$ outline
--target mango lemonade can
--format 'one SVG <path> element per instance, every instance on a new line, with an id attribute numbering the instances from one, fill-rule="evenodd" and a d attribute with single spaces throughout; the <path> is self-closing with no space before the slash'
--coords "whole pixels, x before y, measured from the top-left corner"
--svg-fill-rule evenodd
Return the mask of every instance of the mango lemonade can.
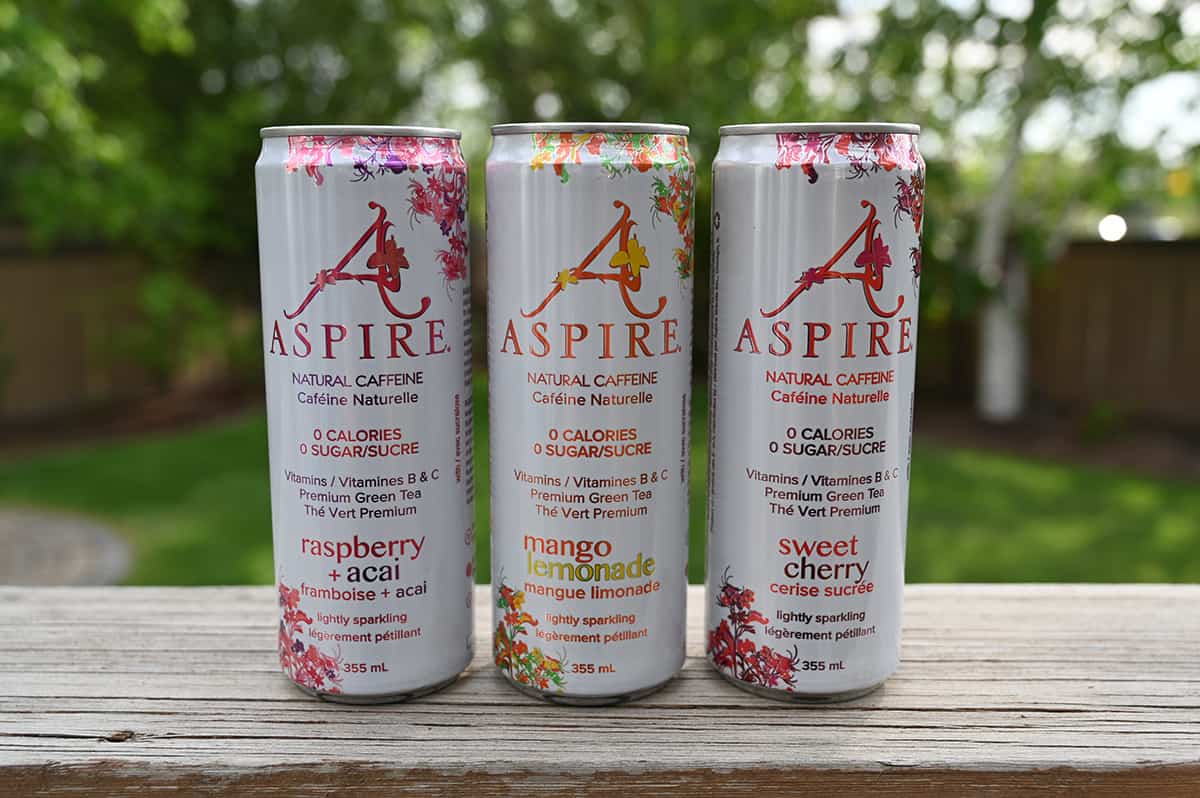
<path id="1" fill-rule="evenodd" d="M 467 212 L 467 173 L 456 131 L 430 128 L 317 126 L 265 128 L 256 174 L 272 513 L 279 614 L 278 648 L 282 670 L 300 689 L 328 700 L 357 703 L 398 701 L 434 690 L 458 677 L 472 658 L 473 521 Z"/>
<path id="2" fill-rule="evenodd" d="M 683 665 L 687 556 L 694 166 L 687 147 L 687 128 L 671 124 L 497 125 L 487 166 L 489 354 L 494 662 L 503 676 L 519 689 L 550 701 L 580 704 L 614 703 L 639 697 L 668 682 Z"/>
<path id="3" fill-rule="evenodd" d="M 849 699 L 878 687 L 898 666 L 908 497 L 925 170 L 914 124 L 791 124 L 724 126 L 714 167 L 713 261 L 710 369 L 711 389 L 707 655 L 714 667 L 735 685 L 774 698 L 819 702 Z"/>

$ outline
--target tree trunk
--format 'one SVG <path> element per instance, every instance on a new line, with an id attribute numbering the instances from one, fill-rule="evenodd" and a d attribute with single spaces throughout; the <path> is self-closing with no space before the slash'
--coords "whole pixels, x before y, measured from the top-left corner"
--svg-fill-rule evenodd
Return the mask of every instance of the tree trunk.
<path id="1" fill-rule="evenodd" d="M 980 316 L 979 357 L 977 380 L 977 412 L 983 420 L 994 423 L 1007 423 L 1017 420 L 1025 412 L 1028 380 L 1028 344 L 1026 330 L 1028 303 L 1028 273 L 1022 258 L 1013 254 L 1007 259 L 1000 283 L 983 305 Z"/>
<path id="2" fill-rule="evenodd" d="M 975 260 L 981 279 L 993 291 L 982 307 L 979 322 L 979 363 L 976 387 L 976 410 L 983 420 L 995 423 L 1013 422 L 1024 413 L 1027 393 L 1028 362 L 1025 330 L 1028 283 L 1024 262 L 1006 245 L 1011 204 L 1017 189 L 1017 180 L 1023 151 L 1022 136 L 1026 115 L 1022 113 L 1014 120 L 1008 141 L 1009 146 L 994 189 L 981 210 Z"/>

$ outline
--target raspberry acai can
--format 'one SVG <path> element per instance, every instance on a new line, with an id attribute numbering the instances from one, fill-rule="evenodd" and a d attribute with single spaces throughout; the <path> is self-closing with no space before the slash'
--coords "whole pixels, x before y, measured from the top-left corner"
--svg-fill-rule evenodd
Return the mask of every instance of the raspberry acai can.
<path id="1" fill-rule="evenodd" d="M 886 124 L 801 124 L 722 127 L 714 178 L 707 655 L 713 665 L 735 685 L 775 698 L 830 702 L 852 698 L 878 687 L 898 666 L 907 515 L 925 166 L 917 148 L 917 126 Z"/>
<path id="2" fill-rule="evenodd" d="M 472 657 L 473 514 L 466 169 L 456 131 L 426 128 L 325 126 L 265 129 L 256 175 L 274 551 L 280 617 L 279 655 L 284 673 L 304 691 L 330 700 L 369 703 L 403 700 L 436 689 L 460 675 Z"/>
<path id="3" fill-rule="evenodd" d="M 687 553 L 694 167 L 687 148 L 687 128 L 669 124 L 497 125 L 487 167 L 489 351 L 494 662 L 519 690 L 562 703 L 601 704 L 633 699 L 669 681 L 683 664 Z"/>

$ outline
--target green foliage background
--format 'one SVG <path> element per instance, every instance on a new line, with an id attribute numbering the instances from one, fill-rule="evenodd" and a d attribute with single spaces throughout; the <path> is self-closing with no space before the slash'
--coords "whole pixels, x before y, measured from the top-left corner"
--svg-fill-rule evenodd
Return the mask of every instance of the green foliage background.
<path id="1" fill-rule="evenodd" d="M 1130 149 L 1116 133 L 1124 99 L 1140 82 L 1200 66 L 1200 23 L 1192 0 L 987 0 L 842 0 L 639 2 L 635 0 L 449 0 L 445 1 L 329 0 L 318 4 L 287 0 L 45 0 L 16 3 L 0 2 L 0 214 L 44 246 L 80 240 L 139 250 L 156 270 L 207 290 L 219 307 L 255 307 L 257 286 L 252 173 L 261 125 L 287 123 L 415 122 L 462 125 L 475 176 L 480 175 L 490 121 L 627 119 L 689 123 L 700 172 L 698 220 L 709 216 L 708 162 L 716 151 L 718 125 L 737 121 L 879 119 L 920 122 L 929 167 L 923 324 L 966 315 L 984 289 L 968 256 L 980 216 L 1008 168 L 1015 170 L 1016 198 L 999 209 L 1011 240 L 1034 264 L 1046 260 L 1079 208 L 1111 209 L 1149 203 L 1196 219 L 1195 181 L 1200 175 L 1194 142 L 1163 160 L 1150 148 Z M 1029 120 L 1050 100 L 1067 116 L 1059 146 L 1034 152 L 1020 143 Z M 149 324 L 164 316 L 163 297 L 179 296 L 180 316 L 200 325 L 225 323 L 160 277 L 147 293 Z M 698 226 L 699 289 L 704 288 L 708 230 Z M 482 223 L 482 180 L 473 185 L 475 221 Z M 149 358 L 171 363 L 173 352 L 158 353 Z"/>

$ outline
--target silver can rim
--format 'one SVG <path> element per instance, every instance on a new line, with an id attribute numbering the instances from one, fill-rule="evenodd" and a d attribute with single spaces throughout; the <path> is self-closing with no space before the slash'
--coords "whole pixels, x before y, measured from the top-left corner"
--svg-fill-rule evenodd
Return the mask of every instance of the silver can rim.
<path id="1" fill-rule="evenodd" d="M 361 136 L 435 138 L 461 140 L 461 131 L 456 129 L 418 126 L 376 125 L 296 125 L 294 126 L 268 126 L 260 129 L 260 135 L 262 139 L 293 136 L 344 136 L 348 135 Z"/>
<path id="2" fill-rule="evenodd" d="M 766 123 L 725 125 L 719 128 L 719 136 L 737 136 L 788 133 L 881 133 L 919 135 L 921 126 L 910 123 L 863 122 L 815 122 L 811 123 Z"/>
<path id="3" fill-rule="evenodd" d="M 688 126 L 676 124 L 629 122 L 566 122 L 562 123 L 508 123 L 493 125 L 491 129 L 492 136 L 535 133 L 637 133 L 688 136 L 691 130 Z"/>

